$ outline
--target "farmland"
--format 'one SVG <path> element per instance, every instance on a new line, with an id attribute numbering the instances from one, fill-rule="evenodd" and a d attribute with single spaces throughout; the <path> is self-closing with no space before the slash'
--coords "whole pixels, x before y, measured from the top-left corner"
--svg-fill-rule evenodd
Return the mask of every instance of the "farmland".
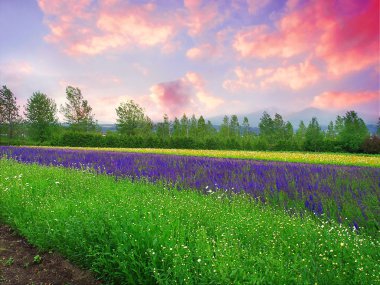
<path id="1" fill-rule="evenodd" d="M 320 158 L 326 164 L 315 164 L 251 160 L 249 156 L 235 159 L 227 151 L 224 158 L 184 154 L 180 156 L 146 153 L 66 149 L 0 147 L 0 153 L 14 160 L 0 159 L 0 219 L 15 228 L 32 243 L 45 250 L 52 249 L 61 253 L 75 263 L 90 269 L 108 283 L 167 284 L 282 284 L 286 283 L 351 284 L 371 284 L 380 281 L 379 222 L 380 173 L 378 156 L 366 157 L 363 161 L 371 161 L 371 167 L 333 165 L 330 158 Z M 350 161 L 350 156 L 341 155 L 340 161 Z M 214 156 L 224 156 L 221 151 Z"/>
<path id="2" fill-rule="evenodd" d="M 154 154 L 179 155 L 184 156 L 194 156 L 220 158 L 247 159 L 270 161 L 297 162 L 311 164 L 320 164 L 343 165 L 361 166 L 380 167 L 380 155 L 359 154 L 337 153 L 316 153 L 280 151 L 247 151 L 225 150 L 221 151 L 217 150 L 205 150 L 183 149 L 168 149 L 146 148 L 94 148 L 70 147 L 69 149 L 87 150 L 102 151 L 123 152 Z M 57 149 L 65 149 L 65 147 L 54 147 Z"/>

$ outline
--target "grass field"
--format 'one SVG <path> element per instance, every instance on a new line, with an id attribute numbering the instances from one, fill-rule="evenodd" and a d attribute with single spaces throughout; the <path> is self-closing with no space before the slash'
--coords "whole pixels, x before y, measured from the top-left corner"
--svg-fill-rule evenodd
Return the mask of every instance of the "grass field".
<path id="1" fill-rule="evenodd" d="M 359 235 L 348 228 L 306 213 L 302 217 L 289 215 L 283 211 L 254 202 L 245 195 L 224 196 L 220 193 L 205 195 L 192 191 L 181 191 L 166 189 L 164 185 L 115 179 L 105 175 L 96 175 L 89 171 L 33 165 L 25 165 L 3 159 L 0 162 L 0 208 L 1 220 L 17 229 L 32 243 L 46 250 L 56 250 L 74 262 L 97 273 L 108 284 L 316 284 L 373 284 L 380 281 L 380 262 L 379 241 L 367 235 Z"/>
<path id="2" fill-rule="evenodd" d="M 181 149 L 167 149 L 145 148 L 79 148 L 71 147 L 68 149 L 81 149 L 105 151 L 124 152 L 141 153 L 160 154 L 207 157 L 224 158 L 249 159 L 254 160 L 274 161 L 295 162 L 314 164 L 347 165 L 358 166 L 380 167 L 380 155 L 359 154 L 339 153 L 317 153 L 297 152 L 263 151 L 245 151 L 223 150 L 203 150 Z M 65 147 L 54 147 L 57 148 L 61 148 L 65 149 Z M 45 147 L 49 149 L 53 147 Z"/>

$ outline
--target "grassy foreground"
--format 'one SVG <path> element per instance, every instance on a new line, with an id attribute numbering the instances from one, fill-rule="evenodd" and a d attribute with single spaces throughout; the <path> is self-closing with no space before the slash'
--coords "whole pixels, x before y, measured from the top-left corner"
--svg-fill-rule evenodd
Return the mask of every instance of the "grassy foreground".
<path id="1" fill-rule="evenodd" d="M 380 242 L 366 235 L 357 235 L 349 229 L 332 222 L 323 221 L 307 215 L 301 218 L 251 202 L 248 197 L 237 195 L 228 198 L 219 193 L 204 195 L 191 191 L 178 191 L 166 189 L 164 185 L 155 185 L 143 182 L 117 181 L 111 177 L 70 169 L 18 164 L 1 158 L 0 163 L 0 219 L 17 229 L 32 243 L 41 248 L 57 250 L 74 262 L 97 273 L 99 277 L 111 284 L 292 284 L 373 284 L 380 281 Z"/>
<path id="2" fill-rule="evenodd" d="M 269 151 L 247 151 L 225 150 L 206 150 L 184 149 L 168 149 L 146 148 L 93 148 L 71 147 L 46 147 L 49 148 L 58 148 L 81 149 L 121 152 L 145 153 L 175 155 L 209 157 L 224 158 L 248 159 L 255 160 L 274 161 L 295 162 L 313 164 L 327 164 L 338 165 L 359 166 L 380 167 L 380 155 L 360 154 L 338 153 L 319 153 L 297 152 Z"/>

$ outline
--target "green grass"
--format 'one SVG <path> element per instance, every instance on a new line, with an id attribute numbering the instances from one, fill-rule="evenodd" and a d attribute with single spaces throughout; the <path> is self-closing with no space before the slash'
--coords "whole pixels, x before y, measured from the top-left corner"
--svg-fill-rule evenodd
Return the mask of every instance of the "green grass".
<path id="1" fill-rule="evenodd" d="M 225 158 L 248 159 L 255 160 L 274 161 L 295 162 L 313 164 L 347 165 L 350 166 L 359 166 L 380 167 L 380 155 L 340 153 L 297 152 L 287 151 L 247 151 L 225 150 L 205 150 L 183 149 L 169 149 L 147 148 L 100 148 L 64 147 L 52 147 L 55 148 L 84 149 L 104 151 L 125 152 L 144 153 L 163 154 L 172 155 L 195 156 L 208 157 Z"/>
<path id="2" fill-rule="evenodd" d="M 123 180 L 116 181 L 111 177 L 69 169 L 18 164 L 1 158 L 0 163 L 0 219 L 15 228 L 32 243 L 45 250 L 56 250 L 77 264 L 90 269 L 109 284 L 316 284 L 373 284 L 380 281 L 380 242 L 369 236 L 356 234 L 349 229 L 332 222 L 320 220 L 306 214 L 303 218 L 288 215 L 284 212 L 250 201 L 249 197 L 241 195 L 226 197 L 221 192 L 206 196 L 193 191 L 179 191 L 168 189 L 163 185 Z"/>

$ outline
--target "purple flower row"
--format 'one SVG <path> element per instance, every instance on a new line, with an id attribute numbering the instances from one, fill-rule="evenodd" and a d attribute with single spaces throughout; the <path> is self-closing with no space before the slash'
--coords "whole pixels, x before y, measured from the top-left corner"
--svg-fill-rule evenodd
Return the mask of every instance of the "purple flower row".
<path id="1" fill-rule="evenodd" d="M 287 207 L 306 208 L 319 215 L 324 213 L 328 216 L 334 216 L 339 220 L 347 217 L 353 225 L 370 223 L 374 228 L 379 227 L 380 205 L 380 168 L 305 164 L 232 159 L 133 153 L 79 150 L 18 147 L 9 147 L 1 146 L 0 153 L 21 162 L 77 168 L 90 167 L 100 173 L 104 173 L 118 177 L 129 177 L 133 179 L 144 177 L 153 182 L 160 180 L 167 182 L 180 188 L 195 188 L 210 194 L 217 190 L 237 193 L 243 191 L 262 201 Z"/>

